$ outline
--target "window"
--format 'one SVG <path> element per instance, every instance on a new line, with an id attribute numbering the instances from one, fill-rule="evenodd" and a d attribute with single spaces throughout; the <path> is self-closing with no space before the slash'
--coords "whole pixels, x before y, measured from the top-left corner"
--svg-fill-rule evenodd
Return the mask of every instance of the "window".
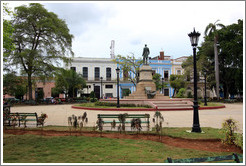
<path id="1" fill-rule="evenodd" d="M 106 79 L 107 81 L 111 81 L 111 68 L 106 68 Z"/>
<path id="2" fill-rule="evenodd" d="M 95 67 L 95 80 L 98 81 L 100 77 L 100 68 L 99 67 Z"/>
<path id="3" fill-rule="evenodd" d="M 108 89 L 112 89 L 113 87 L 113 85 L 105 85 L 105 88 Z"/>
<path id="4" fill-rule="evenodd" d="M 76 71 L 76 67 L 70 67 L 70 69 Z"/>
<path id="5" fill-rule="evenodd" d="M 164 96 L 169 96 L 169 89 L 164 89 Z"/>
<path id="6" fill-rule="evenodd" d="M 181 75 L 181 70 L 177 70 L 177 75 Z"/>
<path id="7" fill-rule="evenodd" d="M 87 80 L 88 80 L 88 67 L 83 67 L 82 71 L 83 69 L 83 73 L 82 74 L 84 79 Z"/>
<path id="8" fill-rule="evenodd" d="M 111 93 L 105 93 L 106 98 L 112 98 L 113 96 L 113 94 Z"/>
<path id="9" fill-rule="evenodd" d="M 165 70 L 164 73 L 164 81 L 168 81 L 168 70 Z"/>

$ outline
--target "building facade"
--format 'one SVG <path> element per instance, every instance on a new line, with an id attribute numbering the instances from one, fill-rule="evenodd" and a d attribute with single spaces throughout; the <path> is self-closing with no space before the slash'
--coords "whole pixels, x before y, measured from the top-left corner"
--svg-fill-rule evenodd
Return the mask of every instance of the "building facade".
<path id="1" fill-rule="evenodd" d="M 116 92 L 117 81 L 117 77 L 115 69 L 117 68 L 117 64 L 114 63 L 111 58 L 93 58 L 75 57 L 77 58 L 73 58 L 73 62 L 72 62 L 71 66 L 66 66 L 67 69 L 72 69 L 76 71 L 78 73 L 82 74 L 87 83 L 87 87 L 82 90 L 82 93 L 78 94 L 78 96 L 81 94 L 85 95 L 89 95 L 93 90 L 95 93 L 97 98 L 109 98 L 116 97 L 117 93 Z"/>
<path id="2" fill-rule="evenodd" d="M 70 66 L 66 66 L 67 69 L 72 69 L 81 74 L 82 74 L 87 83 L 87 88 L 82 89 L 82 93 L 78 94 L 78 96 L 82 95 L 89 95 L 93 90 L 95 93 L 97 98 L 113 98 L 117 97 L 117 79 L 116 68 L 118 67 L 121 69 L 119 74 L 120 82 L 120 86 L 119 90 L 120 98 L 123 98 L 125 93 L 123 92 L 130 90 L 130 92 L 135 92 L 136 88 L 133 83 L 128 80 L 124 78 L 124 71 L 114 62 L 112 58 L 95 58 L 75 57 L 72 62 Z M 167 84 L 167 86 L 159 93 L 163 93 L 164 96 L 172 97 L 174 90 L 169 83 L 169 79 L 171 74 L 183 74 L 183 70 L 181 66 L 182 62 L 188 57 L 182 57 L 175 59 L 171 59 L 170 56 L 165 56 L 163 51 L 161 51 L 159 56 L 154 57 L 149 59 L 149 64 L 152 68 L 153 74 L 158 72 Z M 134 78 L 134 74 L 130 72 L 129 74 Z"/>

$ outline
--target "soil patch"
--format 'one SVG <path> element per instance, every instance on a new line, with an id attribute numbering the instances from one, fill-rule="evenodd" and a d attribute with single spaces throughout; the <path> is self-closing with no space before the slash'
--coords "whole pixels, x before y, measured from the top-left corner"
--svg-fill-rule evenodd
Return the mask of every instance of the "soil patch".
<path id="1" fill-rule="evenodd" d="M 243 151 L 238 147 L 234 145 L 226 145 L 222 143 L 220 139 L 192 139 L 176 138 L 168 136 L 163 136 L 159 137 L 158 135 L 150 134 L 137 134 L 139 135 L 134 134 L 130 134 L 110 133 L 102 133 L 102 137 L 100 133 L 100 132 L 87 131 L 83 131 L 82 133 L 78 131 L 66 131 L 44 130 L 20 130 L 8 129 L 4 129 L 4 133 L 9 134 L 19 135 L 28 134 L 38 135 L 49 136 L 76 136 L 97 137 L 101 137 L 117 139 L 127 139 L 144 140 L 148 140 L 165 143 L 165 145 L 189 149 L 193 149 L 205 151 L 216 152 L 228 152 L 243 153 Z"/>

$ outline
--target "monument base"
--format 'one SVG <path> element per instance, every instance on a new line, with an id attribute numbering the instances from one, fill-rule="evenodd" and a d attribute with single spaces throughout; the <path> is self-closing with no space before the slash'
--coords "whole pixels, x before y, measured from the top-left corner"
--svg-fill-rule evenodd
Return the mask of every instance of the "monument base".
<path id="1" fill-rule="evenodd" d="M 162 96 L 164 95 L 159 93 L 161 92 L 157 91 L 156 90 L 156 86 L 154 82 L 153 83 L 152 72 L 152 68 L 148 65 L 143 65 L 140 69 L 139 82 L 136 86 L 136 91 L 133 92 L 133 93 L 128 96 L 126 96 L 126 99 L 146 99 L 153 98 L 148 96 L 150 95 L 147 95 L 147 91 L 149 91 L 155 93 L 155 96 L 154 94 L 153 99 L 169 99 L 169 97 L 167 96 Z"/>

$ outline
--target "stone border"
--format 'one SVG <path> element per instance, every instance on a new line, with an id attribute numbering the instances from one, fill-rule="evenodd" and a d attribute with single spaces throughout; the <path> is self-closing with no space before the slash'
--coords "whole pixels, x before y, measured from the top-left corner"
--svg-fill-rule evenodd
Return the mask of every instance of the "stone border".
<path id="1" fill-rule="evenodd" d="M 158 111 L 156 110 L 161 111 L 180 111 L 193 110 L 193 108 L 176 108 L 170 109 L 172 108 L 166 109 L 150 108 L 132 108 L 126 109 L 128 108 L 98 108 L 88 107 L 72 106 L 72 108 L 77 109 L 91 110 L 108 111 Z M 212 107 L 199 107 L 199 110 L 218 109 L 223 108 L 225 108 L 225 106 L 214 106 Z"/>

